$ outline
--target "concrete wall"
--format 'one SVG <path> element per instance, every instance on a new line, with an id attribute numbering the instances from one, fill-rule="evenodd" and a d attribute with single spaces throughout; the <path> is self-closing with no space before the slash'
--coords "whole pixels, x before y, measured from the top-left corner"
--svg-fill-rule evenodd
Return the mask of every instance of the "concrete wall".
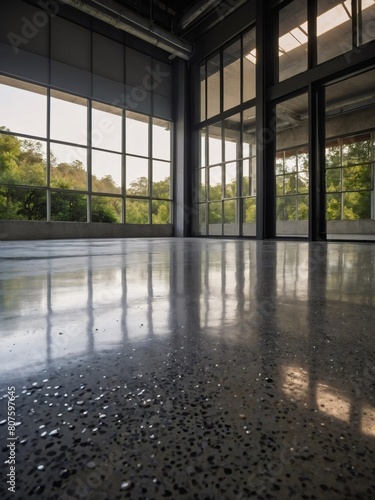
<path id="1" fill-rule="evenodd" d="M 0 240 L 24 240 L 47 239 L 99 238 L 156 237 L 169 237 L 173 236 L 173 225 L 169 224 L 163 225 L 134 225 L 95 223 L 49 222 L 21 221 L 0 221 Z"/>
<path id="2" fill-rule="evenodd" d="M 276 236 L 289 236 L 308 237 L 308 221 L 278 221 L 276 224 Z"/>
<path id="3" fill-rule="evenodd" d="M 327 221 L 327 238 L 338 238 L 340 237 L 345 239 L 348 237 L 363 239 L 368 239 L 372 240 L 375 239 L 375 220 L 345 220 L 341 221 Z"/>

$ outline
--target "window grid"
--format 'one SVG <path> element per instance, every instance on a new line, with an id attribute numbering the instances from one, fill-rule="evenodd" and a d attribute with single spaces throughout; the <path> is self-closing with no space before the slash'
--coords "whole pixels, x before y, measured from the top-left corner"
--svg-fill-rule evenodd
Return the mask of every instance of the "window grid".
<path id="1" fill-rule="evenodd" d="M 327 220 L 343 220 L 372 219 L 374 215 L 373 210 L 375 158 L 374 148 L 375 132 L 370 132 L 365 134 L 351 136 L 329 140 L 326 144 L 326 214 Z M 345 150 L 361 156 L 353 161 L 345 158 Z M 352 206 L 355 199 L 357 206 Z"/>
<path id="2" fill-rule="evenodd" d="M 309 183 L 308 160 L 307 146 L 290 150 L 280 151 L 276 152 L 276 195 L 277 217 L 277 221 L 298 220 L 308 220 L 308 211 L 309 201 L 308 203 Z"/>
<path id="3" fill-rule="evenodd" d="M 147 181 L 149 188 L 147 195 L 127 194 L 126 185 L 125 110 L 91 100 L 29 84 L 21 81 L 0 76 L 0 82 L 8 92 L 17 89 L 26 90 L 25 97 L 36 91 L 45 97 L 45 136 L 33 135 L 33 129 L 17 131 L 17 127 L 0 124 L 0 138 L 2 149 L 13 147 L 13 151 L 20 150 L 12 168 L 2 167 L 0 171 L 0 220 L 35 220 L 54 221 L 58 220 L 82 222 L 142 223 L 159 224 L 172 223 L 172 201 L 171 148 L 172 122 L 140 114 L 148 124 L 149 135 L 147 155 L 127 155 L 147 161 Z M 82 116 L 77 141 L 72 133 L 77 125 L 73 119 L 70 129 L 66 130 L 51 106 L 51 100 L 60 98 L 67 101 L 70 108 L 81 104 L 86 111 Z M 125 213 L 128 200 L 147 204 L 147 217 L 137 218 Z M 102 129 L 93 127 L 93 114 L 98 110 L 107 110 L 107 119 L 116 116 L 117 124 L 102 120 Z M 114 131 L 119 135 L 116 146 L 107 143 Z M 154 152 L 153 145 L 154 136 L 158 146 Z M 132 212 L 136 214 L 138 209 L 134 204 Z M 63 101 L 56 103 L 64 109 Z"/>
<path id="4" fill-rule="evenodd" d="M 255 124 L 255 68 L 256 62 L 255 39 L 255 28 L 253 27 L 224 46 L 217 52 L 200 63 L 199 67 L 200 89 L 200 101 L 197 116 L 202 125 L 197 134 L 199 138 L 199 159 L 196 170 L 196 186 L 194 197 L 199 234 L 232 235 L 242 235 L 244 231 L 242 225 L 255 222 L 256 190 L 254 185 L 250 190 L 251 179 L 248 180 L 247 192 L 244 186 L 245 165 L 248 161 L 249 177 L 255 181 L 255 147 L 249 144 L 249 150 L 244 156 L 242 142 L 245 135 L 244 127 L 250 119 L 253 128 Z M 252 216 L 246 217 L 246 212 L 251 212 Z M 234 85 L 236 90 L 231 95 Z M 255 235 L 255 227 L 251 235 Z M 214 123 L 216 117 L 221 117 Z"/>

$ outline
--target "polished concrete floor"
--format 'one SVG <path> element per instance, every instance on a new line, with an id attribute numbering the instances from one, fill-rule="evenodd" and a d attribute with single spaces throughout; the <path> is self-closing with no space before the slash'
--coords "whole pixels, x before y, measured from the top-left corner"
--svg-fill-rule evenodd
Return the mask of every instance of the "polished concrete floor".
<path id="1" fill-rule="evenodd" d="M 80 499 L 249 499 L 375 499 L 375 244 L 338 243 L 270 242 L 194 239 L 119 240 L 7 242 L 0 243 L 0 372 L 1 498 Z M 7 390 L 14 385 L 16 397 L 16 494 L 7 491 L 6 476 L 9 466 Z"/>

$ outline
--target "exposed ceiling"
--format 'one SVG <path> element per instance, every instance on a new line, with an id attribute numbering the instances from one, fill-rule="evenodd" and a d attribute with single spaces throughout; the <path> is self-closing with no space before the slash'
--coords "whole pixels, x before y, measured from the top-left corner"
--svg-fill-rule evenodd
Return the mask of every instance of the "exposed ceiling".
<path id="1" fill-rule="evenodd" d="M 240 7 L 249 0 L 193 0 L 186 1 L 182 0 L 59 0 L 59 1 L 99 19 L 119 29 L 139 37 L 170 52 L 173 57 L 181 57 L 188 60 L 191 56 L 193 51 L 193 43 L 204 33 Z"/>
<path id="2" fill-rule="evenodd" d="M 187 30 L 180 26 L 180 22 L 184 15 L 196 7 L 205 7 L 203 15 L 207 15 L 215 8 L 214 4 L 221 4 L 220 0 L 213 2 L 198 0 L 139 0 L 116 0 L 119 4 L 136 12 L 147 19 L 152 21 L 159 26 L 175 34 L 181 35 Z M 202 15 L 195 20 L 202 23 Z"/>
<path id="3" fill-rule="evenodd" d="M 193 53 L 193 43 L 200 35 L 222 20 L 249 0 L 236 0 L 235 5 L 232 0 L 191 0 L 187 2 L 180 0 L 59 0 L 64 3 L 104 22 L 144 40 L 165 50 L 171 54 L 170 58 L 177 57 L 189 60 Z"/>

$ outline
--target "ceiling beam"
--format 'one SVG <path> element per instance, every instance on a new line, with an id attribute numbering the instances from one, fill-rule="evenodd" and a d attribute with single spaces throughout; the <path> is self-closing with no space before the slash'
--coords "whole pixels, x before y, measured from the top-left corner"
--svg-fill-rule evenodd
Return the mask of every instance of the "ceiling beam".
<path id="1" fill-rule="evenodd" d="M 131 34 L 170 53 L 172 58 L 176 56 L 185 60 L 189 60 L 193 52 L 193 47 L 191 43 L 187 42 L 154 24 L 154 23 L 135 13 L 128 9 L 124 8 L 112 0 L 93 0 L 92 2 L 80 0 L 59 0 L 70 6 L 102 21 L 118 29 Z"/>

